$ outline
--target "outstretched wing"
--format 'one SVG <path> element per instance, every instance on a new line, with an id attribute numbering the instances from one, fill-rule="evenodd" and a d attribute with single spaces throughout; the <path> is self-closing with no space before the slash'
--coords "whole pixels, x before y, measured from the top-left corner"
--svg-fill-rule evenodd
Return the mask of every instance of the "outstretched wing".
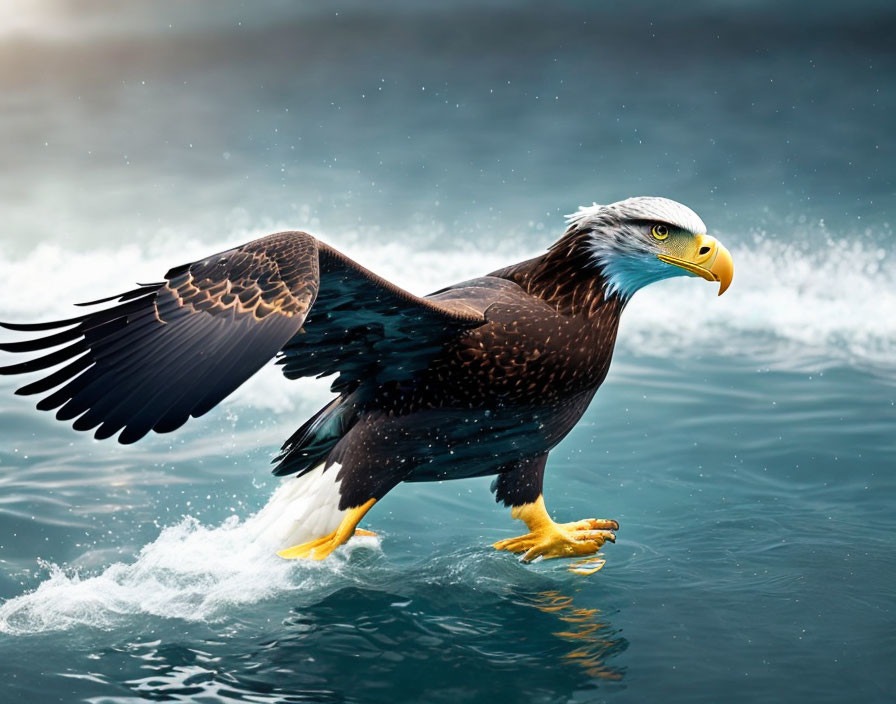
<path id="1" fill-rule="evenodd" d="M 121 295 L 84 304 L 90 306 L 117 300 L 114 306 L 66 320 L 35 324 L 2 324 L 5 328 L 22 331 L 63 330 L 43 338 L 0 345 L 7 352 L 31 352 L 66 345 L 60 349 L 27 362 L 0 368 L 1 374 L 16 374 L 46 370 L 64 363 L 64 367 L 16 391 L 21 395 L 40 394 L 62 385 L 38 403 L 39 410 L 57 409 L 58 420 L 75 420 L 74 427 L 79 430 L 96 429 L 96 438 L 107 438 L 122 430 L 120 442 L 135 442 L 152 429 L 162 433 L 178 428 L 190 417 L 207 412 L 260 368 L 300 329 L 318 289 L 317 242 L 308 234 L 282 232 L 193 263 L 170 269 L 163 283 L 145 285 Z"/>
<path id="2" fill-rule="evenodd" d="M 61 348 L 29 361 L 0 368 L 0 375 L 45 371 L 63 364 L 49 375 L 17 390 L 20 395 L 40 394 L 56 389 L 37 404 L 41 410 L 55 410 L 59 420 L 74 420 L 76 430 L 95 430 L 97 439 L 109 438 L 120 431 L 119 442 L 135 442 L 151 430 L 165 433 L 210 410 L 259 369 L 300 332 L 319 292 L 321 243 L 304 232 L 285 232 L 261 238 L 242 246 L 168 271 L 165 282 L 145 285 L 123 294 L 83 305 L 94 305 L 116 301 L 115 305 L 62 321 L 32 324 L 0 323 L 5 328 L 26 332 L 57 331 L 45 337 L 0 345 L 3 351 L 21 353 Z M 366 319 L 373 321 L 381 317 L 375 306 L 384 305 L 387 312 L 396 300 L 409 308 L 421 300 L 359 268 L 345 275 L 367 277 L 367 295 L 358 295 L 353 303 L 346 301 L 346 315 L 354 319 L 354 307 L 372 306 Z M 453 319 L 452 310 L 423 303 L 430 318 Z M 338 327 L 345 323 L 338 316 L 329 323 Z M 469 319 L 459 315 L 454 324 L 467 324 Z"/>

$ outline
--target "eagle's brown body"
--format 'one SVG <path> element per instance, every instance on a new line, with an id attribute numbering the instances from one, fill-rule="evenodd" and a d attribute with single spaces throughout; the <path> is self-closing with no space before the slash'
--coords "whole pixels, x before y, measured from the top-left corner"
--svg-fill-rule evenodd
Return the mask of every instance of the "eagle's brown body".
<path id="1" fill-rule="evenodd" d="M 496 484 L 499 500 L 508 500 L 507 492 L 525 483 L 533 500 L 541 491 L 540 473 L 546 455 L 576 424 L 608 371 L 623 303 L 618 296 L 605 296 L 600 278 L 585 277 L 581 259 L 588 257 L 581 238 L 569 238 L 543 256 L 443 290 L 426 298 L 431 301 L 473 311 L 484 316 L 483 324 L 456 331 L 419 364 L 419 370 L 399 380 L 377 383 L 376 374 L 366 378 L 324 410 L 317 433 L 298 433 L 286 447 L 278 473 L 305 472 L 323 460 L 341 465 L 344 507 L 356 505 L 369 496 L 379 499 L 398 482 L 442 480 L 494 474 L 508 475 Z M 333 421 L 338 417 L 340 433 L 330 433 L 328 454 L 306 452 L 306 448 L 320 443 Z M 520 468 L 536 466 L 539 477 L 525 476 L 514 479 Z M 286 355 L 299 354 L 306 341 L 302 336 Z"/>

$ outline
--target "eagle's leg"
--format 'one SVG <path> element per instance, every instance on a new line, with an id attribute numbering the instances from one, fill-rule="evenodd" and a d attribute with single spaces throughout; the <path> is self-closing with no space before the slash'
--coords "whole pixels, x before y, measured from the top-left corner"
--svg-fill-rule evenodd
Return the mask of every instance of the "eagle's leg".
<path id="1" fill-rule="evenodd" d="M 321 561 L 354 535 L 375 535 L 374 533 L 357 528 L 358 523 L 376 502 L 376 498 L 371 498 L 363 504 L 347 510 L 340 524 L 332 533 L 314 540 L 282 550 L 277 553 L 280 557 L 287 559 L 296 559 L 307 558 Z"/>
<path id="2" fill-rule="evenodd" d="M 523 554 L 521 559 L 526 562 L 539 558 L 578 557 L 596 554 L 606 541 L 615 542 L 615 532 L 619 526 L 615 520 L 599 519 L 589 519 L 563 524 L 554 523 L 546 509 L 542 489 L 543 476 L 546 456 L 518 462 L 513 468 L 499 474 L 493 486 L 497 499 L 512 507 L 511 517 L 525 521 L 530 533 L 518 537 L 502 540 L 494 544 L 494 548 Z"/>

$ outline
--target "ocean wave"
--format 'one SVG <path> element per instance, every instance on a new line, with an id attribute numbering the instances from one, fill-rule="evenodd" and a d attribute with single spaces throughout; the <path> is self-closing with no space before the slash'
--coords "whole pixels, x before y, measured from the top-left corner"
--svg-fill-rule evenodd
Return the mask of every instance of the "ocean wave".
<path id="1" fill-rule="evenodd" d="M 884 239 L 865 236 L 837 237 L 824 231 L 792 233 L 787 237 L 762 232 L 743 237 L 720 235 L 732 251 L 736 269 L 733 287 L 722 297 L 716 297 L 716 287 L 701 281 L 679 278 L 662 282 L 637 293 L 623 315 L 618 344 L 621 353 L 657 357 L 685 354 L 733 358 L 757 367 L 794 368 L 849 365 L 891 370 L 896 356 L 896 288 L 896 264 Z M 183 241 L 170 231 L 162 232 L 148 244 L 131 243 L 116 247 L 84 251 L 43 243 L 22 257 L 0 255 L 0 272 L 6 292 L 0 303 L 0 319 L 26 321 L 73 315 L 72 303 L 126 290 L 136 281 L 154 281 L 173 265 L 219 251 L 261 234 L 245 229 L 217 242 Z M 457 281 L 468 279 L 538 253 L 512 238 L 507 245 L 487 247 L 463 240 L 434 252 L 431 243 L 417 245 L 411 240 L 384 240 L 381 233 L 354 233 L 325 239 L 369 268 L 420 295 Z M 230 402 L 280 410 L 294 407 L 297 396 L 272 364 L 236 393 Z M 326 382 L 307 382 L 299 395 L 326 398 Z"/>
<path id="2" fill-rule="evenodd" d="M 715 287 L 680 278 L 661 282 L 636 295 L 623 317 L 619 339 L 623 347 L 640 353 L 698 352 L 704 356 L 734 357 L 763 366 L 792 369 L 844 366 L 872 367 L 889 370 L 896 360 L 896 293 L 896 262 L 882 241 L 859 236 L 836 238 L 822 231 L 788 239 L 761 232 L 735 242 L 731 249 L 735 264 L 734 284 L 723 297 L 716 297 Z"/>

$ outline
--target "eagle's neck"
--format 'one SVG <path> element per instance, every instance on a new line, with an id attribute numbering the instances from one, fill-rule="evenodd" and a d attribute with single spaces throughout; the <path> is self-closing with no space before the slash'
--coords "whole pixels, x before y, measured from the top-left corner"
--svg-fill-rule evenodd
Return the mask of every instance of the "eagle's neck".
<path id="1" fill-rule="evenodd" d="M 627 300 L 616 294 L 608 294 L 608 282 L 600 267 L 594 260 L 588 246 L 588 232 L 569 231 L 543 255 L 503 269 L 492 274 L 515 282 L 529 294 L 543 300 L 563 315 L 581 317 L 601 323 L 618 318 Z"/>

